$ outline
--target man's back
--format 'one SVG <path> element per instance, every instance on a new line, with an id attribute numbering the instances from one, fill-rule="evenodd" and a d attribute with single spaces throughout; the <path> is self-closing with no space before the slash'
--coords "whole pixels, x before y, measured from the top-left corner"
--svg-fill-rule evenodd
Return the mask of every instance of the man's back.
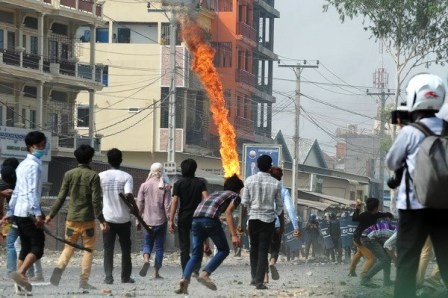
<path id="1" fill-rule="evenodd" d="M 173 196 L 179 197 L 180 204 L 179 209 L 178 220 L 182 221 L 186 220 L 191 221 L 194 212 L 202 199 L 202 193 L 207 190 L 206 182 L 203 178 L 193 177 L 183 177 L 174 183 L 173 192 Z"/>
<path id="2" fill-rule="evenodd" d="M 130 221 L 130 215 L 128 207 L 125 204 L 119 197 L 119 193 L 133 193 L 133 179 L 131 175 L 119 169 L 110 169 L 99 173 L 103 195 L 103 214 L 106 220 L 106 221 L 116 223 L 124 223 Z"/>

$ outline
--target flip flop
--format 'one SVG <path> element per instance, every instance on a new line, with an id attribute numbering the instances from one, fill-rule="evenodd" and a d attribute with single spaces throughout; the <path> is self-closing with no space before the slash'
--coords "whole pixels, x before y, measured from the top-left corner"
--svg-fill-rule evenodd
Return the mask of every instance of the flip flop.
<path id="1" fill-rule="evenodd" d="M 150 263 L 149 262 L 145 262 L 142 268 L 139 273 L 140 276 L 145 277 L 150 266 Z"/>
<path id="2" fill-rule="evenodd" d="M 278 280 L 280 278 L 279 273 L 275 265 L 271 265 L 270 264 L 269 269 L 271 273 L 271 276 L 273 280 Z"/>
<path id="3" fill-rule="evenodd" d="M 17 272 L 12 272 L 10 275 L 10 276 L 20 287 L 24 288 L 27 292 L 31 292 L 32 290 L 32 285 L 28 282 Z"/>

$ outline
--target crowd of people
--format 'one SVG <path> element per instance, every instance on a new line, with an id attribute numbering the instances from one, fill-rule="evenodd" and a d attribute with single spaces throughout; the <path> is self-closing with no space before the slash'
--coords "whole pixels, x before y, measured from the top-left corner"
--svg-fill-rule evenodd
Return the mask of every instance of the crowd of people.
<path id="1" fill-rule="evenodd" d="M 31 280 L 43 280 L 40 259 L 44 253 L 46 228 L 69 197 L 68 212 L 65 225 L 65 245 L 50 278 L 51 285 L 58 286 L 75 248 L 73 244 L 81 237 L 83 253 L 79 285 L 83 289 L 95 289 L 89 282 L 96 241 L 95 220 L 99 221 L 103 235 L 105 284 L 114 284 L 114 248 L 117 235 L 121 248 L 121 283 L 136 283 L 132 277 L 131 242 L 131 214 L 136 211 L 143 221 L 134 223 L 139 230 L 143 222 L 151 228 L 145 232 L 142 250 L 142 266 L 138 274 L 145 277 L 150 267 L 151 254 L 154 254 L 154 278 L 160 278 L 167 232 L 176 232 L 179 238 L 181 278 L 174 293 L 187 295 L 191 276 L 212 291 L 218 288 L 211 276 L 231 252 L 223 226 L 225 221 L 234 247 L 241 247 L 241 235 L 247 233 L 249 240 L 251 285 L 260 290 L 268 289 L 269 275 L 275 281 L 281 277 L 276 267 L 285 226 L 285 210 L 293 226 L 293 236 L 299 238 L 303 232 L 307 234 L 304 252 L 305 262 L 315 257 L 320 237 L 324 239 L 323 247 L 325 256 L 335 263 L 341 263 L 345 252 L 345 261 L 351 260 L 348 275 L 357 276 L 356 267 L 361 258 L 366 258 L 360 274 L 360 285 L 367 287 L 380 287 L 371 280 L 378 272 L 383 271 L 383 287 L 395 286 L 394 297 L 415 297 L 426 281 L 441 287 L 448 282 L 448 243 L 445 234 L 448 223 L 447 211 L 443 204 L 425 193 L 429 189 L 440 189 L 432 179 L 426 187 L 421 187 L 422 178 L 417 175 L 419 171 L 437 175 L 437 169 L 428 169 L 429 165 L 418 161 L 425 152 L 419 154 L 420 147 L 430 135 L 435 142 L 448 135 L 448 105 L 443 106 L 446 89 L 440 77 L 421 73 L 410 80 L 407 90 L 407 108 L 412 124 L 403 126 L 386 157 L 387 165 L 391 170 L 403 173 L 398 184 L 396 224 L 393 213 L 380 211 L 380 201 L 376 198 L 368 198 L 365 202 L 357 201 L 351 216 L 357 226 L 353 234 L 353 242 L 356 252 L 351 258 L 352 245 L 342 244 L 340 219 L 332 212 L 326 215 L 324 220 L 319 221 L 316 214 L 312 214 L 301 232 L 289 192 L 282 184 L 283 169 L 272 166 L 272 158 L 268 155 L 260 155 L 257 160 L 258 172 L 242 181 L 237 175 L 225 178 L 223 190 L 208 194 L 206 180 L 195 176 L 197 165 L 194 159 L 185 159 L 180 166 L 182 176 L 172 184 L 164 172 L 163 165 L 159 163 L 152 164 L 146 181 L 140 185 L 135 202 L 135 211 L 119 196 L 124 195 L 134 200 L 133 177 L 120 169 L 123 159 L 122 152 L 114 147 L 106 153 L 110 169 L 97 174 L 90 166 L 95 152 L 90 145 L 81 145 L 73 152 L 79 166 L 64 173 L 59 193 L 47 216 L 43 213 L 40 203 L 42 188 L 42 158 L 46 151 L 46 136 L 40 131 L 29 132 L 24 139 L 28 154 L 22 162 L 10 157 L 4 161 L 1 170 L 0 198 L 7 201 L 6 214 L 2 214 L 3 232 L 7 238 L 7 270 L 18 292 L 30 294 L 32 290 Z M 434 253 L 438 264 L 429 280 L 424 279 L 426 268 Z M 214 243 L 215 253 L 206 266 L 201 265 L 204 254 L 212 255 L 209 239 Z M 239 222 L 235 224 L 233 213 L 241 205 L 241 216 Z M 391 278 L 391 262 L 396 263 L 397 273 L 395 281 Z M 441 140 L 437 152 L 445 150 Z M 350 213 L 344 212 L 341 217 L 348 217 Z M 20 241 L 20 251 L 15 251 Z"/>

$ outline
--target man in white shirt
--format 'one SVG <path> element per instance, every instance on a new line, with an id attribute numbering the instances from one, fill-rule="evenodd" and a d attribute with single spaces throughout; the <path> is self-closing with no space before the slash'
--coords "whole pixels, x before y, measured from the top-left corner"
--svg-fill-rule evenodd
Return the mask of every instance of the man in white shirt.
<path id="1" fill-rule="evenodd" d="M 131 276 L 132 271 L 131 252 L 131 230 L 130 213 L 129 209 L 123 201 L 119 198 L 119 193 L 128 194 L 132 194 L 133 190 L 133 179 L 131 175 L 119 169 L 122 162 L 122 153 L 119 149 L 113 148 L 107 152 L 108 162 L 111 166 L 111 169 L 104 171 L 99 174 L 103 193 L 103 214 L 106 221 L 109 225 L 110 229 L 103 233 L 105 284 L 113 284 L 113 261 L 115 241 L 117 234 L 121 248 L 122 258 L 121 283 L 134 283 L 135 281 Z"/>
<path id="2" fill-rule="evenodd" d="M 19 164 L 16 170 L 17 182 L 11 198 L 5 219 L 10 220 L 13 215 L 17 224 L 18 230 L 22 245 L 17 264 L 17 271 L 11 273 L 10 275 L 17 285 L 23 288 L 29 293 L 33 289 L 26 276 L 26 271 L 38 260 L 42 257 L 44 251 L 45 237 L 43 230 L 41 228 L 44 224 L 44 220 L 41 209 L 40 203 L 42 188 L 42 163 L 41 159 L 46 153 L 46 137 L 42 132 L 36 131 L 31 131 L 25 137 L 25 142 L 28 153 L 26 159 Z"/>

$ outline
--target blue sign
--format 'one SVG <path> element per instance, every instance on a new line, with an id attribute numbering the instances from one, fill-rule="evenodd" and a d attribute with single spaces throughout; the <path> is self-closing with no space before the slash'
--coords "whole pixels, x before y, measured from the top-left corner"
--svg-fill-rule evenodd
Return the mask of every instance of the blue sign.
<path id="1" fill-rule="evenodd" d="M 279 166 L 280 160 L 281 145 L 273 145 L 251 144 L 243 144 L 243 165 L 244 177 L 245 179 L 257 173 L 259 170 L 257 166 L 257 160 L 259 156 L 264 155 L 270 155 L 273 161 L 272 166 Z"/>

